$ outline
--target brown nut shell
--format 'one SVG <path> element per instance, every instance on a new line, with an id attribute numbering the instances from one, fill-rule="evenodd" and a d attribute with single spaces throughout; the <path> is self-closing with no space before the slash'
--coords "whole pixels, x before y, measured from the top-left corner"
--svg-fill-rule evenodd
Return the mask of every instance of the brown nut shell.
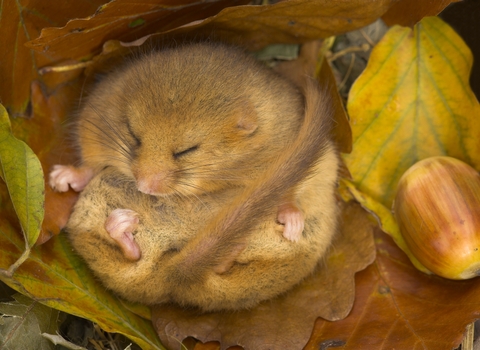
<path id="1" fill-rule="evenodd" d="M 405 172 L 399 182 L 393 209 L 402 235 L 412 253 L 424 266 L 437 275 L 451 279 L 467 279 L 480 275 L 480 176 L 478 172 L 466 163 L 451 157 L 431 157 L 418 162 Z"/>

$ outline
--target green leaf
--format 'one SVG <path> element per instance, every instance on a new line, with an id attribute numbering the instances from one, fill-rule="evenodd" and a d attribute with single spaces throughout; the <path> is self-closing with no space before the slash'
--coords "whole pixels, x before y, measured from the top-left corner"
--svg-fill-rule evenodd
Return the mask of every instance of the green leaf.
<path id="1" fill-rule="evenodd" d="M 14 137 L 12 133 L 10 122 L 7 112 L 4 107 L 0 104 L 0 176 L 5 182 L 16 213 L 20 221 L 27 248 L 33 246 L 39 236 L 42 222 L 44 217 L 44 192 L 45 188 L 42 168 L 39 160 L 29 146 L 22 141 Z"/>

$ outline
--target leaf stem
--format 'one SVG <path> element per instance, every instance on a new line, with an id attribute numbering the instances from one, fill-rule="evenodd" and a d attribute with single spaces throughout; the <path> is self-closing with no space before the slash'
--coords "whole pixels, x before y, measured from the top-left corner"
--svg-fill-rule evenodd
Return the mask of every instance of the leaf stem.
<path id="1" fill-rule="evenodd" d="M 2 269 L 0 269 L 0 276 L 3 276 L 7 278 L 12 278 L 15 272 L 21 264 L 27 260 L 30 254 L 31 250 L 31 248 L 27 248 L 14 264 L 11 265 L 8 270 Z"/>

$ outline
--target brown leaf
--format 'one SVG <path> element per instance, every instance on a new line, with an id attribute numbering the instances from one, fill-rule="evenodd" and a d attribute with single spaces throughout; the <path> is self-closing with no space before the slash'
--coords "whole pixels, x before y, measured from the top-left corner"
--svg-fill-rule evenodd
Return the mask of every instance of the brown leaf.
<path id="1" fill-rule="evenodd" d="M 94 54 L 98 54 L 105 41 L 112 39 L 131 41 L 149 33 L 169 30 L 193 21 L 198 20 L 214 15 L 225 7 L 247 3 L 249 0 L 218 0 L 214 1 L 196 0 L 184 0 L 180 1 L 162 0 L 144 1 L 116 0 L 99 7 L 94 15 L 86 18 L 70 20 L 63 28 L 44 28 L 38 38 L 28 43 L 27 46 L 37 51 L 45 52 L 56 59 L 84 59 Z"/>
<path id="2" fill-rule="evenodd" d="M 97 14 L 86 19 L 71 20 L 64 28 L 45 28 L 40 37 L 27 44 L 35 50 L 46 52 L 58 59 L 85 58 L 100 52 L 102 44 L 109 39 L 131 41 L 153 32 L 147 43 L 151 41 L 162 44 L 166 42 L 188 38 L 198 40 L 209 38 L 241 45 L 253 50 L 257 50 L 271 43 L 301 43 L 353 30 L 364 26 L 374 21 L 387 11 L 389 7 L 396 0 L 380 0 L 376 2 L 365 0 L 347 0 L 339 3 L 326 0 L 288 0 L 272 5 L 254 6 L 233 6 L 243 4 L 241 1 L 193 2 L 188 6 L 182 4 L 175 7 L 150 4 L 128 2 L 132 7 L 127 7 L 127 1 L 117 0 L 102 7 Z M 142 25 L 127 29 L 128 23 L 134 23 L 140 19 L 145 20 Z M 215 15 L 220 9 L 232 5 L 226 9 Z M 213 16 L 201 21 L 193 22 L 209 16 Z M 112 21 L 112 12 L 116 20 Z"/>
<path id="3" fill-rule="evenodd" d="M 180 342 L 188 336 L 192 336 L 204 342 L 215 340 L 221 342 L 221 350 L 233 345 L 240 345 L 249 349 L 300 349 L 307 341 L 316 317 L 323 317 L 330 320 L 342 319 L 350 312 L 354 297 L 354 274 L 369 265 L 374 260 L 374 245 L 372 237 L 372 224 L 363 210 L 355 202 L 345 205 L 341 221 L 345 223 L 333 244 L 333 248 L 315 274 L 281 297 L 263 303 L 253 309 L 244 311 L 202 314 L 195 310 L 187 310 L 171 305 L 155 307 L 152 311 L 152 320 L 163 343 L 173 349 L 180 348 Z M 198 349 L 206 349 L 202 345 L 198 345 Z"/>
<path id="4" fill-rule="evenodd" d="M 57 321 L 59 315 L 58 311 L 45 306 L 20 294 L 14 295 L 15 301 L 0 303 L 0 347 L 3 349 L 18 349 L 22 348 L 33 349 L 53 349 L 53 345 L 41 335 L 56 332 L 58 328 Z"/>
<path id="5" fill-rule="evenodd" d="M 407 26 L 412 27 L 423 18 L 429 16 L 435 16 L 448 6 L 450 4 L 461 0 L 436 0 L 432 1 L 406 0 L 401 0 L 392 5 L 390 9 L 382 16 L 382 18 L 388 26 L 392 26 L 396 24 L 403 26 Z"/>
<path id="6" fill-rule="evenodd" d="M 66 2 L 61 0 L 44 1 L 40 0 L 19 1 L 7 0 L 2 2 L 2 8 L 0 12 L 0 53 L 0 77 L 0 99 L 12 116 L 23 115 L 28 105 L 31 81 L 38 78 L 37 67 L 51 63 L 50 57 L 40 53 L 33 53 L 24 46 L 26 42 L 38 36 L 41 28 L 48 26 L 56 26 L 64 24 L 67 20 L 74 16 L 84 16 L 92 12 L 104 0 Z"/>
<path id="7" fill-rule="evenodd" d="M 351 314 L 343 320 L 336 322 L 317 320 L 313 334 L 305 349 L 317 349 L 324 344 L 334 341 L 344 344 L 343 349 L 432 349 L 436 350 L 457 348 L 462 339 L 466 325 L 480 317 L 480 280 L 453 281 L 434 276 L 425 275 L 414 268 L 404 253 L 395 245 L 391 239 L 377 228 L 375 232 L 375 238 L 377 246 L 377 262 L 356 276 L 356 299 Z"/>
<path id="8" fill-rule="evenodd" d="M 256 6 L 241 6 L 234 8 L 227 8 L 215 16 L 207 19 L 197 24 L 176 29 L 167 33 L 167 37 L 176 36 L 180 34 L 193 33 L 196 38 L 207 37 L 214 35 L 215 39 L 232 43 L 247 47 L 251 50 L 258 50 L 272 43 L 301 43 L 327 37 L 354 30 L 373 22 L 379 17 L 384 14 L 395 0 L 382 0 L 374 2 L 367 0 L 348 0 L 337 2 L 326 0 L 287 0 L 272 5 Z"/>

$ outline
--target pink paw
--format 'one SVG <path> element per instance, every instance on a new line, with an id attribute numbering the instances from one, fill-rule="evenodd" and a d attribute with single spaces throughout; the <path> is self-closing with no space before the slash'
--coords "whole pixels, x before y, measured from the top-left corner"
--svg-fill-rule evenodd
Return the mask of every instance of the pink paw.
<path id="1" fill-rule="evenodd" d="M 287 239 L 294 242 L 298 242 L 301 238 L 304 227 L 304 220 L 303 213 L 295 206 L 291 204 L 285 204 L 280 206 L 278 211 L 277 218 L 278 222 L 284 225 L 283 236 Z"/>
<path id="2" fill-rule="evenodd" d="M 84 189 L 85 187 L 93 177 L 93 170 L 89 168 L 77 168 L 72 166 L 66 165 L 54 165 L 52 170 L 49 175 L 49 183 L 52 188 L 57 191 L 62 192 L 67 192 L 70 186 L 73 190 L 78 192 Z"/>
<path id="3" fill-rule="evenodd" d="M 133 236 L 133 232 L 137 227 L 139 222 L 138 215 L 135 211 L 127 209 L 116 209 L 110 213 L 105 223 L 105 229 L 116 242 L 122 251 L 126 259 L 133 261 L 139 260 L 141 256 L 141 251 Z"/>

